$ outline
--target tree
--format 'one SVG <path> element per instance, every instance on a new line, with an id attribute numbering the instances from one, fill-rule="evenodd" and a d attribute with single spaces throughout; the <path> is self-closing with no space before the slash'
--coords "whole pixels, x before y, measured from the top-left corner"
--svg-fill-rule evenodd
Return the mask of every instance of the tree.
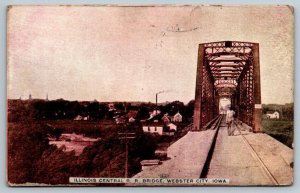
<path id="1" fill-rule="evenodd" d="M 8 129 L 8 181 L 11 183 L 19 183 L 34 182 L 33 180 L 35 173 L 35 169 L 34 165 L 40 158 L 44 151 L 49 147 L 49 143 L 46 130 L 43 127 L 43 125 L 27 122 L 23 122 L 19 124 L 9 124 Z"/>
<path id="2" fill-rule="evenodd" d="M 137 113 L 136 118 L 139 120 L 141 120 L 149 118 L 149 112 L 148 108 L 144 105 L 141 105 Z"/>
<path id="3" fill-rule="evenodd" d="M 193 116 L 194 112 L 194 105 L 195 101 L 194 100 L 190 100 L 192 101 L 189 101 L 187 105 L 185 107 L 185 111 L 183 113 L 183 117 L 190 118 Z"/>
<path id="4" fill-rule="evenodd" d="M 58 148 L 55 146 L 51 146 L 51 147 L 44 151 L 41 157 L 35 164 L 36 171 L 34 176 L 33 181 L 38 183 L 53 184 L 68 184 L 69 182 L 69 178 L 72 174 L 72 171 L 71 171 L 73 163 L 76 160 L 74 151 L 68 152 L 64 152 L 65 146 L 60 147 L 62 148 Z"/>
<path id="5" fill-rule="evenodd" d="M 93 102 L 89 104 L 88 105 L 88 113 L 90 117 L 90 118 L 95 120 L 100 118 L 100 115 L 99 110 L 100 106 L 98 102 Z"/>

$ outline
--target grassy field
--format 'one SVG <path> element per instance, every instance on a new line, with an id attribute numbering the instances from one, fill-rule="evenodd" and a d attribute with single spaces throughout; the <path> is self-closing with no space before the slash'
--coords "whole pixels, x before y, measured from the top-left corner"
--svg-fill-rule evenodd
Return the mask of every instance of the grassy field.
<path id="1" fill-rule="evenodd" d="M 285 120 L 264 119 L 263 119 L 262 124 L 264 132 L 268 134 L 276 139 L 281 142 L 290 147 L 292 147 L 294 131 L 293 133 L 294 126 L 293 128 L 293 121 Z"/>

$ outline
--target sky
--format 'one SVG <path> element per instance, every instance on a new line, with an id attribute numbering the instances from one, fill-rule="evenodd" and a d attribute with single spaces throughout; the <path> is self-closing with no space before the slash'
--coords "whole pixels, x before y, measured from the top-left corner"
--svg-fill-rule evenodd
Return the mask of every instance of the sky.
<path id="1" fill-rule="evenodd" d="M 128 101 L 155 101 L 155 92 L 166 91 L 158 95 L 158 102 L 179 100 L 186 103 L 195 98 L 195 90 L 198 44 L 202 43 L 227 40 L 259 43 L 260 55 L 262 103 L 266 104 L 273 103 L 285 104 L 293 101 L 293 92 L 294 68 L 293 63 L 294 55 L 293 12 L 288 6 L 262 6 L 258 7 L 250 6 L 164 6 L 130 7 L 96 6 L 13 6 L 8 10 L 7 33 L 7 95 L 9 99 L 26 98 L 31 94 L 33 98 L 46 98 L 47 93 L 50 100 L 61 98 L 68 100 Z"/>

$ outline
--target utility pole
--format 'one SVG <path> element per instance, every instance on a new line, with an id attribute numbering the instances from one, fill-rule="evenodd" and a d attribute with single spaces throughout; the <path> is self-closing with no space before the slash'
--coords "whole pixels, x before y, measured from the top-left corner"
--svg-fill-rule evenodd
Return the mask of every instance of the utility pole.
<path id="1" fill-rule="evenodd" d="M 119 137 L 118 138 L 125 141 L 125 149 L 126 147 L 125 154 L 125 178 L 128 178 L 128 144 L 130 139 L 134 139 L 135 137 L 135 133 L 133 132 L 126 132 L 122 133 L 118 133 Z"/>
<path id="2" fill-rule="evenodd" d="M 157 112 L 157 107 L 158 95 L 160 93 L 156 93 L 156 104 L 155 109 Z"/>

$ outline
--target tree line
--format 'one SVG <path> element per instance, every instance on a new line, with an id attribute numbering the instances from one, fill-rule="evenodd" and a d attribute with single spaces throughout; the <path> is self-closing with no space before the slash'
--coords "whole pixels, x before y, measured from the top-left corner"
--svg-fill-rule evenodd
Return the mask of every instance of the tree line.
<path id="1" fill-rule="evenodd" d="M 21 121 L 25 119 L 44 120 L 67 119 L 73 120 L 77 115 L 85 116 L 89 116 L 90 120 L 111 119 L 114 117 L 114 111 L 110 111 L 108 107 L 108 103 L 104 103 L 96 101 L 87 102 L 73 101 L 69 101 L 61 99 L 57 100 L 50 101 L 40 100 L 8 100 L 8 122 Z M 127 102 L 116 102 L 114 104 L 115 110 L 124 113 L 128 112 L 132 110 L 137 111 L 137 119 L 145 119 L 149 118 L 149 112 L 156 108 L 154 103 L 141 103 L 137 105 Z M 186 105 L 182 102 L 178 101 L 174 101 L 163 105 L 159 105 L 158 108 L 164 113 L 169 113 L 174 114 L 180 112 L 185 118 L 189 118 L 193 116 L 194 104 L 193 100 Z"/>

